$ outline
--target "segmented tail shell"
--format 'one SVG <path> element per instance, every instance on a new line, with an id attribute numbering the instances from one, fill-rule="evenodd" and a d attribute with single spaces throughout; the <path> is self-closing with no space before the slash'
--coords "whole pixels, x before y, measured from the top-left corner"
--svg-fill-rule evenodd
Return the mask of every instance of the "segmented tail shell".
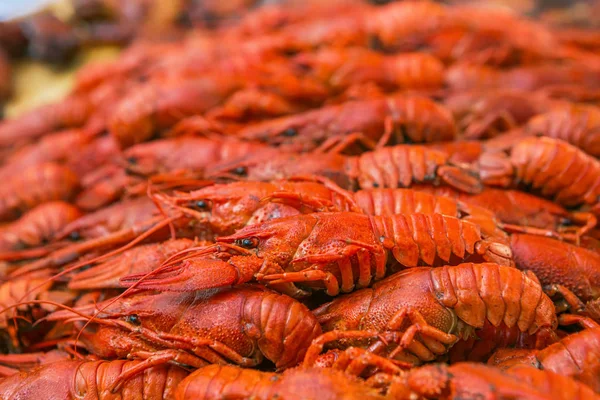
<path id="1" fill-rule="evenodd" d="M 21 212 L 25 211 L 45 202 L 56 200 L 68 200 L 74 196 L 79 186 L 79 181 L 75 174 L 68 169 L 57 164 L 51 163 L 46 163 L 39 165 L 35 165 L 24 170 L 23 173 L 4 183 L 0 189 L 0 219 L 13 218 Z"/>
<path id="2" fill-rule="evenodd" d="M 383 245 L 391 251 L 395 259 L 403 266 L 412 267 L 427 265 L 432 266 L 451 264 L 466 260 L 472 256 L 479 257 L 484 261 L 494 261 L 498 259 L 502 264 L 511 265 L 512 254 L 507 245 L 495 242 L 490 243 L 483 240 L 478 225 L 440 214 L 424 214 L 416 213 L 410 215 L 374 216 L 370 218 L 375 237 L 379 237 Z"/>
<path id="3" fill-rule="evenodd" d="M 550 138 L 543 137 L 539 138 L 528 138 L 521 141 L 512 149 L 510 161 L 514 170 L 514 181 L 520 184 L 526 185 L 543 196 L 551 198 L 560 204 L 569 207 L 584 204 L 596 205 L 600 196 L 600 162 L 577 148 L 563 141 Z"/>
<path id="4" fill-rule="evenodd" d="M 453 141 L 457 133 L 457 128 L 452 113 L 443 106 L 425 97 L 419 96 L 395 96 L 387 99 L 388 112 L 395 124 L 403 133 L 404 139 L 415 143 L 432 142 Z"/>
<path id="5" fill-rule="evenodd" d="M 66 202 L 58 201 L 54 201 L 39 205 L 27 213 L 21 218 L 10 225 L 10 229 L 0 231 L 0 251 L 16 250 L 17 246 L 35 246 L 54 239 L 61 229 L 81 216 L 80 210 Z"/>
<path id="6" fill-rule="evenodd" d="M 446 164 L 448 157 L 445 153 L 420 146 L 399 145 L 380 149 L 372 152 L 368 152 L 356 157 L 347 158 L 345 169 L 348 176 L 358 181 L 358 185 L 363 189 L 376 188 L 390 188 L 407 187 L 414 183 L 433 182 L 437 181 L 437 168 Z"/>
<path id="7" fill-rule="evenodd" d="M 473 65 L 465 63 L 458 63 L 447 69 L 445 81 L 447 85 L 455 91 L 477 89 L 496 88 L 500 87 L 504 76 L 500 70 L 485 66 Z"/>
<path id="8" fill-rule="evenodd" d="M 404 53 L 388 58 L 385 67 L 385 71 L 388 76 L 388 80 L 396 82 L 401 88 L 433 88 L 442 86 L 444 75 L 444 65 L 435 57 L 429 54 L 421 53 Z"/>
<path id="9" fill-rule="evenodd" d="M 373 215 L 389 215 L 409 213 L 418 213 L 429 214 L 438 213 L 451 216 L 459 216 L 458 203 L 449 197 L 435 196 L 431 194 L 410 189 L 373 189 L 371 190 L 361 190 L 354 193 L 354 199 L 359 206 L 366 214 Z"/>
<path id="10" fill-rule="evenodd" d="M 94 110 L 93 106 L 88 98 L 83 96 L 71 96 L 58 103 L 43 105 L 14 119 L 3 120 L 0 124 L 0 147 L 9 147 L 25 140 L 32 140 L 42 136 L 50 132 L 62 129 L 79 126 L 83 125 Z"/>
<path id="11" fill-rule="evenodd" d="M 3 399 L 40 398 L 103 398 L 109 393 L 118 397 L 145 399 L 156 398 L 172 398 L 173 394 L 179 383 L 187 376 L 188 372 L 179 366 L 167 364 L 150 367 L 143 372 L 125 380 L 124 384 L 115 394 L 109 391 L 115 380 L 120 374 L 139 365 L 141 361 L 128 361 L 124 360 L 106 361 L 84 361 L 66 360 L 49 364 L 25 373 L 16 374 L 6 379 L 0 383 L 0 395 Z"/>
<path id="12" fill-rule="evenodd" d="M 423 37 L 437 28 L 445 21 L 449 18 L 449 13 L 447 8 L 443 5 L 432 2 L 402 2 L 398 3 L 391 3 L 385 6 L 376 8 L 371 12 L 365 20 L 369 32 L 375 35 L 384 48 L 389 49 L 401 49 L 403 44 L 407 43 L 411 43 L 411 39 L 416 40 Z"/>
<path id="13" fill-rule="evenodd" d="M 175 399 L 180 400 L 199 398 L 207 400 L 214 400 L 226 398 L 231 398 L 263 400 L 297 398 L 313 399 L 320 398 L 328 399 L 341 398 L 349 400 L 368 400 L 383 399 L 376 390 L 344 372 L 329 368 L 302 368 L 288 369 L 282 374 L 273 373 L 222 365 L 210 365 L 197 370 L 182 382 L 177 389 Z"/>
<path id="14" fill-rule="evenodd" d="M 203 113 L 220 102 L 232 88 L 233 82 L 228 85 L 223 81 L 218 82 L 224 86 L 219 87 L 217 83 L 207 79 L 198 79 L 194 80 L 172 81 L 159 86 L 147 84 L 139 88 L 121 100 L 111 117 L 109 123 L 111 132 L 123 148 L 142 142 L 151 138 L 156 131 L 170 127 L 184 117 Z"/>
<path id="15" fill-rule="evenodd" d="M 181 238 L 158 243 L 147 244 L 138 246 L 126 251 L 90 268 L 75 274 L 68 283 L 68 287 L 72 289 L 86 289 L 119 288 L 123 287 L 120 283 L 120 278 L 133 274 L 146 274 L 160 266 L 163 261 L 182 250 L 192 247 L 196 243 L 189 239 Z"/>
<path id="16" fill-rule="evenodd" d="M 243 306 L 242 320 L 246 322 L 246 326 L 253 326 L 258 328 L 259 332 L 258 346 L 263 354 L 268 358 L 275 361 L 277 369 L 283 369 L 295 366 L 302 360 L 313 339 L 321 335 L 321 326 L 307 307 L 299 302 L 287 296 L 278 293 L 266 292 L 258 296 L 248 297 Z"/>
<path id="17" fill-rule="evenodd" d="M 596 157 L 600 156 L 600 109 L 589 105 L 570 105 L 572 106 L 558 108 L 534 117 L 527 123 L 526 127 L 527 131 L 536 134 L 563 140 L 575 146 L 589 154 Z"/>
<path id="18" fill-rule="evenodd" d="M 469 325 L 478 328 L 482 328 L 487 320 L 497 328 L 502 322 L 509 328 L 517 325 L 520 331 L 533 334 L 543 327 L 549 327 L 554 330 L 558 324 L 553 301 L 544 294 L 539 283 L 531 279 L 522 272 L 516 269 L 491 263 L 473 264 L 471 262 L 452 267 L 443 267 L 430 270 L 434 293 L 437 299 L 446 307 L 453 309 L 459 318 Z"/>

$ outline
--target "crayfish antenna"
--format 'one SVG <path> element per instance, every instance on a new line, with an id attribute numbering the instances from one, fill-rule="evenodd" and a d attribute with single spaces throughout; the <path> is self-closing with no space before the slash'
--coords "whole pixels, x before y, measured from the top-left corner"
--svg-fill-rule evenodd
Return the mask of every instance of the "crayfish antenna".
<path id="1" fill-rule="evenodd" d="M 19 300 L 21 302 L 31 294 L 48 283 L 90 264 L 107 259 L 133 247 L 147 238 L 157 231 L 168 225 L 180 216 L 174 216 L 153 224 L 153 226 L 148 229 L 136 238 L 132 240 L 127 244 L 119 248 L 94 258 L 79 262 L 48 278 L 24 294 Z M 43 264 L 41 267 L 33 263 L 33 269 L 28 266 L 24 266 L 13 273 L 18 273 L 17 276 L 24 272 L 41 269 L 52 265 Z M 122 236 L 125 238 L 130 238 L 136 234 L 135 230 L 130 229 L 118 232 L 117 237 Z M 98 246 L 84 246 L 85 250 L 90 250 Z M 105 238 L 98 240 L 89 241 L 95 243 L 99 242 L 104 242 Z M 81 251 L 75 254 L 80 257 Z M 0 314 L 4 311 L 5 310 L 0 310 Z M 81 246 L 77 245 L 78 249 Z"/>
<path id="2" fill-rule="evenodd" d="M 47 363 L 62 360 L 66 360 L 70 359 L 68 354 L 59 350 L 55 350 L 47 352 L 41 352 L 18 354 L 4 354 L 0 355 L 0 364 L 8 365 L 8 366 L 20 368 L 33 368 L 40 365 L 42 363 Z M 0 369 L 0 376 L 4 375 Z M 15 372 L 19 371 L 17 368 Z"/>
<path id="3" fill-rule="evenodd" d="M 519 233 L 528 234 L 547 237 L 559 240 L 563 239 L 569 241 L 576 240 L 576 236 L 569 234 L 560 234 L 552 230 L 519 225 L 500 222 L 498 222 L 498 226 L 503 230 L 509 233 Z"/>
<path id="4" fill-rule="evenodd" d="M 128 195 L 133 197 L 134 196 L 142 195 L 147 192 L 149 186 L 152 186 L 156 190 L 160 191 L 173 190 L 195 190 L 213 184 L 213 182 L 208 180 L 198 179 L 194 177 L 182 176 L 179 174 L 161 174 L 150 177 L 147 181 L 133 184 L 126 187 L 125 190 Z"/>
<path id="5" fill-rule="evenodd" d="M 193 218 L 203 224 L 208 218 L 203 213 L 181 205 L 176 203 L 181 199 L 177 197 L 173 197 L 160 193 L 153 193 L 152 195 L 153 201 L 168 205 L 171 209 L 179 211 L 183 215 Z"/>
<path id="6" fill-rule="evenodd" d="M 90 251 L 99 248 L 116 244 L 130 240 L 128 244 L 100 256 L 77 263 L 57 276 L 56 278 L 86 265 L 106 259 L 132 247 L 144 240 L 179 217 L 179 215 L 168 218 L 166 220 L 161 217 L 154 218 L 146 222 L 140 227 L 125 229 L 115 232 L 105 237 L 96 238 L 61 249 L 51 254 L 46 258 L 24 265 L 9 275 L 13 278 L 37 270 L 54 267 L 59 267 L 75 260 Z"/>
<path id="7" fill-rule="evenodd" d="M 159 200 L 159 199 L 155 198 L 153 194 L 151 181 L 149 181 L 147 188 L 147 195 L 151 200 L 160 213 L 165 219 L 165 220 L 169 220 L 168 224 L 172 240 L 176 239 L 176 230 L 172 220 L 170 220 L 168 215 L 166 211 L 164 210 L 163 206 Z"/>
<path id="8" fill-rule="evenodd" d="M 21 301 L 5 307 L 0 310 L 0 314 L 2 314 L 13 308 L 17 308 L 24 305 L 39 304 L 45 304 L 54 306 L 58 308 L 61 308 L 66 311 L 87 319 L 89 317 L 78 311 L 74 308 L 61 303 L 56 302 L 48 300 L 32 300 L 28 301 Z M 34 325 L 42 322 L 48 320 L 48 316 L 40 319 L 36 321 Z M 55 314 L 55 312 L 49 315 Z"/>
<path id="9" fill-rule="evenodd" d="M 45 246 L 41 246 L 28 249 L 12 251 L 0 252 L 0 261 L 9 261 L 9 262 L 29 259 L 33 259 L 46 256 L 52 252 L 64 247 L 67 246 L 67 242 L 58 242 L 56 243 L 52 243 Z"/>
<path id="10" fill-rule="evenodd" d="M 0 365 L 0 378 L 3 378 L 11 376 L 16 374 L 19 373 L 19 370 L 2 365 Z"/>
<path id="11" fill-rule="evenodd" d="M 304 196 L 292 191 L 277 191 L 261 199 L 260 204 L 263 206 L 268 203 L 275 202 L 285 204 L 301 211 L 304 206 L 311 212 L 328 211 L 343 211 L 341 210 L 336 210 L 332 201 L 320 198 L 308 196 Z"/>
<path id="12" fill-rule="evenodd" d="M 147 278 L 160 273 L 164 270 L 176 270 L 181 267 L 176 264 L 180 261 L 185 261 L 185 257 L 190 254 L 197 255 L 215 253 L 220 253 L 222 247 L 232 249 L 244 253 L 248 253 L 248 251 L 233 245 L 225 244 L 202 247 L 196 247 L 183 250 L 167 259 L 160 267 L 146 274 L 130 284 L 128 288 L 122 293 L 112 299 L 105 301 L 102 307 L 97 308 L 95 312 L 80 330 L 75 341 L 76 343 L 86 327 L 94 321 L 98 315 L 103 312 L 111 306 L 125 297 L 136 292 Z M 193 277 L 199 279 L 194 284 L 201 284 L 204 276 L 204 288 L 216 288 L 231 285 L 226 283 L 219 284 L 218 280 L 208 281 L 208 284 L 206 278 L 223 276 L 223 266 L 227 267 L 227 263 L 219 260 L 212 259 L 208 259 L 211 265 L 210 261 L 220 261 L 217 266 L 217 271 L 213 271 L 209 274 L 205 274 L 203 269 L 201 274 Z M 241 275 L 238 276 L 237 281 L 241 283 L 249 281 L 255 273 L 253 271 L 253 275 L 246 280 L 242 280 Z M 236 256 L 241 259 L 242 263 L 247 261 L 250 257 L 244 256 Z M 255 258 L 260 260 L 260 264 L 256 269 L 257 272 L 262 264 L 262 260 Z M 185 285 L 193 287 L 190 283 Z M 103 322 L 108 325 L 108 320 Z M 179 292 L 184 290 L 175 290 Z"/>
<path id="13" fill-rule="evenodd" d="M 157 267 L 170 256 L 186 248 L 198 245 L 195 241 L 183 238 L 182 239 L 170 240 L 160 243 L 155 243 L 140 245 L 133 248 L 107 260 L 96 264 L 90 268 L 76 273 L 70 277 L 67 288 L 80 290 L 85 289 L 119 288 L 119 279 L 124 276 L 129 274 L 149 272 Z"/>
<path id="14" fill-rule="evenodd" d="M 178 171 L 167 173 L 153 175 L 148 179 L 148 183 L 150 184 L 158 190 L 162 191 L 170 189 L 186 190 L 195 190 L 215 184 L 213 180 L 200 179 L 198 173 L 191 173 L 186 170 Z"/>

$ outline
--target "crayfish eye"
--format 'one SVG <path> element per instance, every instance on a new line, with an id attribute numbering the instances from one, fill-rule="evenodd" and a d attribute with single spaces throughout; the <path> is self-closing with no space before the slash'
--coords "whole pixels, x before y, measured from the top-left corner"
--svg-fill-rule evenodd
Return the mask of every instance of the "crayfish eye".
<path id="1" fill-rule="evenodd" d="M 245 238 L 237 241 L 237 244 L 241 247 L 248 249 L 256 248 L 258 246 L 259 242 L 257 238 Z"/>
<path id="2" fill-rule="evenodd" d="M 295 128 L 287 128 L 280 134 L 285 137 L 292 137 L 297 136 L 298 132 Z"/>
<path id="3" fill-rule="evenodd" d="M 385 48 L 384 44 L 380 38 L 376 36 L 369 36 L 368 39 L 368 48 L 375 51 L 383 51 Z"/>
<path id="4" fill-rule="evenodd" d="M 203 210 L 208 208 L 208 203 L 204 200 L 199 200 L 195 202 L 194 205 L 195 208 Z"/>
<path id="5" fill-rule="evenodd" d="M 130 323 L 137 326 L 141 325 L 141 322 L 139 318 L 136 314 L 131 314 L 133 315 L 128 315 L 126 318 L 126 322 Z"/>
<path id="6" fill-rule="evenodd" d="M 74 231 L 69 234 L 69 239 L 73 241 L 77 241 L 81 239 L 81 235 L 76 231 Z"/>
<path id="7" fill-rule="evenodd" d="M 175 18 L 175 22 L 176 24 L 186 28 L 192 28 L 193 26 L 193 22 L 190 16 L 187 12 L 182 11 L 180 12 L 179 12 Z"/>
<path id="8" fill-rule="evenodd" d="M 564 217 L 560 219 L 560 224 L 565 226 L 569 226 L 574 225 L 574 221 L 572 219 L 565 217 Z"/>
<path id="9" fill-rule="evenodd" d="M 233 169 L 232 173 L 239 176 L 245 176 L 247 173 L 247 168 L 245 167 L 235 167 L 237 168 Z"/>

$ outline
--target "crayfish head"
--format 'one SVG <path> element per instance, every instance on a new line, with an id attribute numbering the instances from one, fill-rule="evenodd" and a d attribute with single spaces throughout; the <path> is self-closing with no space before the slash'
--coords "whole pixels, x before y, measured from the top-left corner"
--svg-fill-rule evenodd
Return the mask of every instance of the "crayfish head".
<path id="1" fill-rule="evenodd" d="M 139 339 L 117 327 L 105 326 L 101 325 L 90 329 L 86 328 L 81 334 L 80 338 L 81 342 L 88 352 L 104 359 L 112 359 L 126 356 L 136 344 L 139 344 Z"/>
<path id="2" fill-rule="evenodd" d="M 211 231 L 217 234 L 227 234 L 241 228 L 249 221 L 253 214 L 260 206 L 260 199 L 266 194 L 264 186 L 270 185 L 266 183 L 241 181 L 228 184 L 217 184 L 206 187 L 181 196 L 170 196 L 167 201 L 172 205 L 201 223 L 210 226 Z"/>
<path id="3" fill-rule="evenodd" d="M 261 258 L 268 258 L 284 268 L 293 260 L 294 256 L 302 246 L 304 241 L 311 233 L 317 223 L 317 219 L 310 214 L 282 218 L 259 224 L 248 226 L 238 231 L 232 235 L 218 238 L 216 242 L 232 243 L 239 247 L 249 250 Z"/>
<path id="4" fill-rule="evenodd" d="M 347 157 L 336 153 L 325 154 L 321 153 L 308 153 L 298 154 L 294 152 L 289 152 L 273 148 L 277 152 L 272 154 L 261 152 L 247 156 L 235 161 L 214 166 L 207 170 L 206 176 L 210 178 L 221 177 L 233 177 L 257 181 L 268 181 L 287 178 L 299 175 L 318 175 L 325 176 L 344 188 L 351 187 L 351 180 L 345 170 Z"/>
<path id="5" fill-rule="evenodd" d="M 189 207 L 194 207 L 199 212 L 203 212 L 213 232 L 220 235 L 232 233 L 249 224 L 253 224 L 300 213 L 296 210 L 281 204 L 271 204 L 260 201 L 274 192 L 275 185 L 265 182 L 249 182 L 241 181 L 228 184 L 211 186 L 200 190 L 194 193 L 195 200 L 190 203 Z"/>
<path id="6" fill-rule="evenodd" d="M 124 159 L 124 166 L 127 171 L 131 173 L 147 176 L 152 175 L 159 172 L 159 166 L 163 158 L 164 158 L 163 151 L 173 150 L 170 146 L 166 145 L 165 141 L 154 141 L 156 142 L 142 143 L 134 146 L 128 149 L 123 153 Z"/>
<path id="7" fill-rule="evenodd" d="M 298 136 L 298 131 L 295 125 L 298 125 L 298 122 L 294 121 L 294 117 L 285 117 L 259 123 L 244 129 L 239 133 L 239 136 L 247 140 L 258 140 L 263 142 L 267 142 L 272 145 L 277 145 Z"/>
<path id="8" fill-rule="evenodd" d="M 185 299 L 185 294 L 179 294 L 167 293 L 155 294 L 144 292 L 128 296 L 120 296 L 95 304 L 89 304 L 71 309 L 67 309 L 54 312 L 46 318 L 50 321 L 58 321 L 72 319 L 89 320 L 100 325 L 124 328 L 130 330 L 135 330 L 135 328 L 141 326 L 143 322 L 149 318 L 169 316 L 169 313 L 173 314 L 173 308 L 181 306 Z"/>

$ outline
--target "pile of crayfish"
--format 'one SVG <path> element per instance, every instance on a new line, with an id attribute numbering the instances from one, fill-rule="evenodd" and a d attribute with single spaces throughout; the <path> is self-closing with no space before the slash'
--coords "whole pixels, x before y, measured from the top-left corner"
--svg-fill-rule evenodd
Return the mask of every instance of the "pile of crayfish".
<path id="1" fill-rule="evenodd" d="M 355 0 L 266 5 L 212 27 L 192 29 L 181 41 L 135 41 L 115 62 L 83 67 L 68 98 L 0 123 L 0 398 L 5 399 L 551 399 L 600 399 L 600 94 L 600 32 L 544 24 L 495 8 L 409 1 L 377 5 Z"/>

